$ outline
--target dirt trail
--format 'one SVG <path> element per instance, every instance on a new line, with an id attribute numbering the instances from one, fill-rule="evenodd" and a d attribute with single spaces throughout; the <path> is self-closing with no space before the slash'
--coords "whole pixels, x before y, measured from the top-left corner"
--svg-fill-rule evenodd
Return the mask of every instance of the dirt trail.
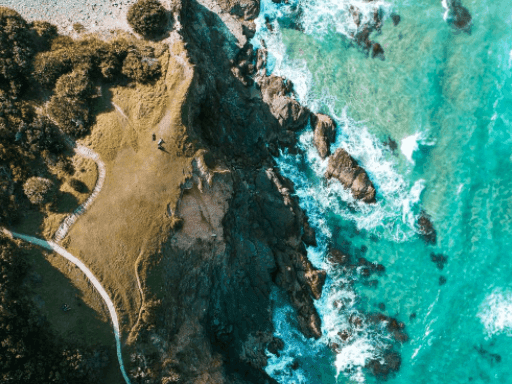
<path id="1" fill-rule="evenodd" d="M 96 152 L 78 143 L 74 149 L 76 154 L 92 160 L 96 163 L 98 170 L 98 178 L 96 184 L 92 193 L 83 204 L 78 207 L 73 213 L 64 219 L 53 237 L 56 243 L 62 241 L 69 231 L 71 227 L 81 215 L 83 215 L 93 202 L 101 190 L 105 181 L 106 171 L 105 165 Z"/>
<path id="2" fill-rule="evenodd" d="M 113 303 L 106 291 L 91 271 L 77 258 L 53 241 L 48 241 L 36 238 L 31 236 L 20 234 L 3 229 L 3 232 L 10 236 L 23 240 L 30 243 L 55 252 L 77 266 L 87 277 L 99 293 L 107 306 L 112 321 L 115 338 L 117 354 L 118 360 L 123 378 L 127 384 L 131 384 L 125 369 L 122 357 L 121 342 L 120 337 L 118 317 Z"/>

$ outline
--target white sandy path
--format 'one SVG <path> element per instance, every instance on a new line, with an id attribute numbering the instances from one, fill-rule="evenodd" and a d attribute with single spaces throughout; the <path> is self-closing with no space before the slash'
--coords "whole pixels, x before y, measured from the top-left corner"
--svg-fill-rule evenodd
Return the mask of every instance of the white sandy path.
<path id="1" fill-rule="evenodd" d="M 81 215 L 83 215 L 93 202 L 101 190 L 105 181 L 106 171 L 105 165 L 96 152 L 78 143 L 74 149 L 74 150 L 77 155 L 93 160 L 96 164 L 98 169 L 98 177 L 96 184 L 92 193 L 83 204 L 78 207 L 73 213 L 64 219 L 55 234 L 54 239 L 56 242 L 60 242 L 67 234 L 71 227 Z"/>
<path id="2" fill-rule="evenodd" d="M 122 356 L 118 317 L 113 303 L 109 296 L 98 280 L 90 270 L 77 258 L 57 244 L 51 241 L 47 241 L 30 236 L 20 234 L 3 229 L 5 233 L 11 236 L 55 252 L 77 266 L 88 278 L 99 293 L 106 304 L 112 321 L 116 344 L 117 354 L 118 360 L 123 377 L 127 384 L 131 384 L 124 366 Z"/>

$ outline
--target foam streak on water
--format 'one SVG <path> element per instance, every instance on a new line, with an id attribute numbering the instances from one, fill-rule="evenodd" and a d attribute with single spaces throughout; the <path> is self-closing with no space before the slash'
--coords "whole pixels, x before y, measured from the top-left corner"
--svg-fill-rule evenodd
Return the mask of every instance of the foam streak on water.
<path id="1" fill-rule="evenodd" d="M 314 265 L 327 271 L 329 276 L 321 299 L 316 304 L 323 323 L 323 337 L 317 342 L 305 340 L 293 326 L 291 308 L 274 294 L 276 335 L 285 340 L 286 348 L 279 358 L 269 355 L 268 373 L 284 384 L 294 380 L 298 383 L 312 382 L 311 372 L 304 369 L 293 371 L 289 368 L 296 356 L 311 354 L 310 361 L 316 361 L 315 354 L 329 346 L 337 344 L 335 361 L 331 362 L 335 370 L 335 376 L 342 374 L 347 375 L 356 382 L 365 382 L 363 367 L 368 360 L 379 356 L 385 345 L 390 343 L 390 336 L 367 324 L 364 315 L 357 310 L 358 297 L 350 282 L 356 278 L 351 272 L 338 270 L 326 261 L 327 250 L 332 234 L 327 218 L 330 214 L 355 223 L 357 227 L 394 241 L 404 242 L 416 233 L 414 225 L 418 202 L 424 186 L 422 179 L 410 187 L 396 170 L 392 156 L 377 138 L 372 135 L 364 125 L 351 119 L 346 110 L 336 111 L 334 107 L 335 97 L 325 92 L 321 95 L 314 95 L 311 91 L 313 78 L 304 61 L 291 61 L 287 56 L 277 22 L 273 23 L 273 34 L 265 27 L 265 15 L 270 15 L 270 20 L 288 16 L 286 7 L 277 8 L 270 0 L 262 3 L 263 11 L 257 22 L 259 29 L 254 41 L 265 40 L 269 53 L 268 69 L 277 75 L 283 75 L 293 82 L 298 99 L 314 111 L 322 110 L 327 113 L 336 121 L 338 128 L 337 138 L 331 150 L 341 147 L 348 151 L 368 172 L 378 191 L 376 204 L 368 205 L 358 201 L 336 181 L 326 181 L 324 177 L 328 161 L 320 158 L 313 144 L 313 134 L 309 125 L 299 136 L 299 146 L 306 156 L 283 153 L 276 160 L 283 174 L 294 182 L 301 207 L 307 212 L 312 226 L 317 232 L 318 247 L 308 249 L 308 256 Z M 349 319 L 353 316 L 361 318 L 363 323 L 346 343 L 341 341 L 338 334 L 341 330 L 350 329 Z M 307 6 L 306 14 L 320 16 L 321 12 L 313 8 L 321 3 L 310 2 Z M 348 5 L 345 1 L 337 5 L 333 12 L 346 12 Z M 362 2 L 359 6 L 369 15 L 373 6 Z M 323 377 L 323 383 L 332 382 Z M 316 23 L 311 18 L 307 23 Z"/>
<path id="2" fill-rule="evenodd" d="M 497 289 L 488 296 L 486 298 L 480 307 L 480 311 L 478 315 L 489 337 L 498 334 L 504 333 L 509 336 L 512 336 L 512 291 L 504 291 L 500 289 Z"/>

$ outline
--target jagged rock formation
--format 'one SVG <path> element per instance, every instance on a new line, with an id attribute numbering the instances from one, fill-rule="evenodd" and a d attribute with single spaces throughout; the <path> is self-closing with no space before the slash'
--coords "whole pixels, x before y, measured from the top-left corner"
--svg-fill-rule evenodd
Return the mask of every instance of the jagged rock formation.
<path id="1" fill-rule="evenodd" d="M 331 154 L 330 145 L 335 141 L 336 131 L 336 125 L 332 119 L 328 116 L 323 114 L 311 114 L 311 124 L 314 130 L 314 143 L 319 153 L 321 158 L 324 159 Z"/>
<path id="2" fill-rule="evenodd" d="M 368 203 L 374 203 L 375 199 L 376 191 L 365 170 L 359 166 L 357 162 L 343 149 L 339 148 L 329 159 L 328 167 L 324 176 L 328 179 L 335 178 L 340 181 L 345 188 L 350 189 L 354 197 Z"/>
<path id="3" fill-rule="evenodd" d="M 182 114 L 190 139 L 198 150 L 191 176 L 183 186 L 182 195 L 175 214 L 183 219 L 182 226 L 174 231 L 161 249 L 161 259 L 158 268 L 163 278 L 165 295 L 152 317 L 142 321 L 138 344 L 146 356 L 153 350 L 159 351 L 162 362 L 159 374 L 152 373 L 158 379 L 180 378 L 180 382 L 191 383 L 207 380 L 218 383 L 276 383 L 263 370 L 267 360 L 265 350 L 278 351 L 280 343 L 274 338 L 270 294 L 276 286 L 288 293 L 291 304 L 296 309 L 299 328 L 306 337 L 321 337 L 321 322 L 312 300 L 320 298 L 326 275 L 324 271 L 316 270 L 308 260 L 304 242 L 315 244 L 315 236 L 293 193 L 293 184 L 280 174 L 270 153 L 282 146 L 294 147 L 294 132 L 307 124 L 310 112 L 290 96 L 291 84 L 280 78 L 261 73 L 254 88 L 250 79 L 265 63 L 254 63 L 261 54 L 234 37 L 218 15 L 194 0 L 182 4 L 180 16 L 188 57 L 193 66 L 193 78 Z M 233 7 L 230 12 L 249 20 L 258 2 L 247 3 L 242 12 Z"/>

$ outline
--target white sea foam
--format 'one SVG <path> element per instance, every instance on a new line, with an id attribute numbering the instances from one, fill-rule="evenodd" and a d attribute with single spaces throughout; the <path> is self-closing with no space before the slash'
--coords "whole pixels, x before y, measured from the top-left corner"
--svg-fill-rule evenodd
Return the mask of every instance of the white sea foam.
<path id="1" fill-rule="evenodd" d="M 327 246 L 333 234 L 327 222 L 328 213 L 356 223 L 357 227 L 397 241 L 405 241 L 415 234 L 416 209 L 425 181 L 420 180 L 410 187 L 396 170 L 395 161 L 391 153 L 364 125 L 351 119 L 346 108 L 340 111 L 335 109 L 336 98 L 327 92 L 313 93 L 313 77 L 304 61 L 292 61 L 286 54 L 286 48 L 277 22 L 273 22 L 273 34 L 267 30 L 264 12 L 271 20 L 286 16 L 286 7 L 278 7 L 269 0 L 261 2 L 263 11 L 257 21 L 258 31 L 253 41 L 256 46 L 261 39 L 265 40 L 269 55 L 267 69 L 277 75 L 283 75 L 292 81 L 299 100 L 315 112 L 322 111 L 328 113 L 336 122 L 338 127 L 337 138 L 331 148 L 333 152 L 340 147 L 348 151 L 368 173 L 378 192 L 376 204 L 370 205 L 358 201 L 337 181 L 327 181 L 324 176 L 328 163 L 328 159 L 321 159 L 313 143 L 313 135 L 310 125 L 298 136 L 298 144 L 306 156 L 283 153 L 276 160 L 283 175 L 292 180 L 301 206 L 307 213 L 312 227 L 316 230 L 318 247 L 308 247 L 308 257 L 316 267 L 326 270 L 328 274 L 322 297 L 314 303 L 322 319 L 322 338 L 318 341 L 307 340 L 290 324 L 295 315 L 292 309 L 272 299 L 278 307 L 274 312 L 274 322 L 277 336 L 284 338 L 286 346 L 280 358 L 269 355 L 268 373 L 282 383 L 308 383 L 306 370 L 293 371 L 289 368 L 295 356 L 306 355 L 315 361 L 315 354 L 324 346 L 336 344 L 335 375 L 342 374 L 357 382 L 365 382 L 363 369 L 370 359 L 378 358 L 381 350 L 391 342 L 389 335 L 373 324 L 367 324 L 365 316 L 357 310 L 358 297 L 352 287 L 349 277 L 326 261 Z M 299 3 L 305 8 L 303 24 L 307 33 L 321 33 L 329 27 L 322 18 L 330 17 L 338 32 L 345 33 L 343 26 L 348 22 L 336 17 L 341 13 L 347 18 L 349 3 L 345 1 L 316 0 L 306 3 Z M 370 17 L 375 6 L 384 6 L 388 11 L 392 8 L 381 1 L 370 4 L 362 1 L 352 3 L 362 9 L 364 17 Z M 338 333 L 343 330 L 350 330 L 352 336 L 343 342 Z M 352 315 L 362 319 L 361 325 L 356 327 L 349 321 Z"/>
<path id="2" fill-rule="evenodd" d="M 419 141 L 422 137 L 421 132 L 418 132 L 405 138 L 401 140 L 401 144 L 400 149 L 402 153 L 407 159 L 411 164 L 415 164 L 415 161 L 413 159 L 413 153 L 419 148 L 418 143 Z"/>
<path id="3" fill-rule="evenodd" d="M 374 9 L 380 9 L 381 15 L 385 20 L 393 11 L 393 5 L 385 1 L 379 1 L 371 2 L 355 0 L 300 0 L 300 3 L 304 10 L 304 15 L 302 18 L 302 23 L 305 33 L 315 36 L 320 38 L 333 30 L 350 38 L 356 33 L 357 29 L 354 19 L 350 11 L 351 6 L 359 9 L 361 17 L 361 26 L 373 19 Z"/>
<path id="4" fill-rule="evenodd" d="M 486 298 L 480 306 L 480 310 L 478 315 L 487 332 L 489 337 L 495 335 L 504 333 L 512 337 L 512 291 L 504 291 L 500 289 L 497 289 L 489 295 Z"/>

